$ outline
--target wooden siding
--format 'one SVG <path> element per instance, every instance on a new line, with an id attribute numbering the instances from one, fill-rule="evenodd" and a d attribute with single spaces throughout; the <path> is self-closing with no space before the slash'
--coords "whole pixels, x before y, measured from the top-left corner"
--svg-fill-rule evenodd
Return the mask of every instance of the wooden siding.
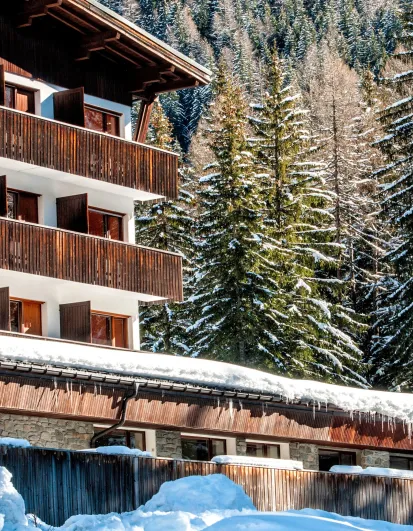
<path id="1" fill-rule="evenodd" d="M 0 156 L 17 161 L 135 189 L 173 198 L 177 198 L 178 188 L 178 158 L 175 154 L 112 136 L 107 135 L 2 107 L 0 111 Z"/>
<path id="2" fill-rule="evenodd" d="M 13 484 L 24 498 L 27 513 L 33 513 L 52 526 L 60 526 L 73 514 L 101 514 L 130 511 L 147 502 L 157 492 L 163 483 L 192 475 L 223 474 L 244 488 L 259 511 L 280 511 L 310 508 L 334 512 L 342 515 L 387 521 L 407 525 L 413 525 L 413 480 L 363 476 L 322 472 L 280 470 L 238 465 L 218 465 L 208 462 L 189 461 L 92 454 L 56 450 L 11 448 L 2 446 L 0 450 L 0 465 L 6 467 L 13 475 Z"/>
<path id="3" fill-rule="evenodd" d="M 413 451 L 413 444 L 402 424 L 397 424 L 393 427 L 379 421 L 374 423 L 367 419 L 355 420 L 340 412 L 313 412 L 311 408 L 282 405 L 265 405 L 245 401 L 242 406 L 237 399 L 230 407 L 230 401 L 223 399 L 218 400 L 161 391 L 147 391 L 141 388 L 138 398 L 129 401 L 126 420 L 129 426 L 173 429 L 231 436 L 255 436 L 268 440 L 303 441 L 318 444 L 351 448 L 372 448 L 391 450 Z M 119 418 L 121 405 L 125 390 L 119 386 L 95 385 L 70 380 L 57 382 L 47 377 L 38 378 L 11 374 L 0 376 L 0 410 L 19 413 L 96 421 L 114 422 Z"/>
<path id="4" fill-rule="evenodd" d="M 183 300 L 182 283 L 182 258 L 178 255 L 116 241 L 8 219 L 0 217 L 0 268 L 15 271 L 59 279 L 112 288 L 179 301 Z"/>

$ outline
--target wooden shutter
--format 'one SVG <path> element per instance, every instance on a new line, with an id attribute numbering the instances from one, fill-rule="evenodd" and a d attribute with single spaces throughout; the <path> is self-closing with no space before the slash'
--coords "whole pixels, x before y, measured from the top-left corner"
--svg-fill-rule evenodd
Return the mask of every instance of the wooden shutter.
<path id="1" fill-rule="evenodd" d="M 22 324 L 23 332 L 27 334 L 41 336 L 42 334 L 41 303 L 27 301 L 23 301 L 22 312 Z"/>
<path id="2" fill-rule="evenodd" d="M 91 305 L 90 301 L 77 303 L 67 304 L 60 305 L 60 315 L 61 339 L 91 343 Z"/>
<path id="3" fill-rule="evenodd" d="M 0 176 L 0 217 L 7 217 L 8 212 L 7 201 L 7 180 L 6 176 Z"/>
<path id="4" fill-rule="evenodd" d="M 23 192 L 18 192 L 18 200 L 17 219 L 28 222 L 38 224 L 38 196 L 29 193 Z"/>
<path id="5" fill-rule="evenodd" d="M 10 305 L 9 288 L 8 287 L 4 288 L 0 288 L 0 330 L 10 331 Z"/>
<path id="6" fill-rule="evenodd" d="M 57 226 L 63 229 L 87 234 L 89 232 L 88 211 L 88 194 L 79 194 L 81 195 L 70 196 L 59 198 L 57 200 Z"/>
<path id="7" fill-rule="evenodd" d="M 63 91 L 61 91 L 54 93 L 54 116 L 55 120 L 74 125 L 84 127 L 85 125 L 84 91 L 83 86 L 81 88 Z"/>
<path id="8" fill-rule="evenodd" d="M 5 106 L 5 100 L 6 102 L 5 93 L 5 70 L 4 65 L 0 65 L 0 104 L 1 106 Z"/>

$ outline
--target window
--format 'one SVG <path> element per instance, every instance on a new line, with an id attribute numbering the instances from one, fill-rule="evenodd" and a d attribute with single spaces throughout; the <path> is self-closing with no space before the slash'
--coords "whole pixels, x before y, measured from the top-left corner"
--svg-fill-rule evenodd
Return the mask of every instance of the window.
<path id="1" fill-rule="evenodd" d="M 119 136 L 120 129 L 119 124 L 120 119 L 119 115 L 95 107 L 89 106 L 85 106 L 85 127 L 92 130 L 107 133 L 115 136 Z"/>
<path id="2" fill-rule="evenodd" d="M 319 449 L 319 471 L 329 471 L 332 466 L 337 465 L 347 465 L 352 466 L 356 465 L 356 454 L 353 452 L 337 451 L 331 450 Z"/>
<path id="3" fill-rule="evenodd" d="M 145 452 L 146 448 L 145 432 L 134 431 L 126 430 L 116 430 L 102 437 L 97 440 L 97 446 L 126 446 L 130 448 L 136 448 Z M 106 428 L 95 428 L 95 434 L 101 432 Z"/>
<path id="4" fill-rule="evenodd" d="M 247 446 L 246 453 L 247 456 L 256 457 L 270 458 L 279 459 L 280 457 L 280 449 L 279 445 L 274 445 L 270 444 L 260 443 L 247 442 Z"/>
<path id="5" fill-rule="evenodd" d="M 103 345 L 114 346 L 120 348 L 128 348 L 127 329 L 127 317 L 109 315 L 107 314 L 94 312 L 91 317 L 92 319 L 92 343 Z"/>
<path id="6" fill-rule="evenodd" d="M 89 215 L 89 234 L 119 241 L 123 241 L 123 232 L 122 228 L 123 216 L 120 214 L 90 208 L 88 213 Z"/>
<path id="7" fill-rule="evenodd" d="M 5 106 L 14 109 L 25 112 L 35 114 L 35 91 L 22 88 L 6 84 L 5 91 Z"/>
<path id="8" fill-rule="evenodd" d="M 396 456 L 390 455 L 390 468 L 401 470 L 413 470 L 413 457 Z"/>
<path id="9" fill-rule="evenodd" d="M 14 300 L 10 300 L 10 323 L 12 332 L 35 335 L 41 336 L 42 332 L 41 309 L 42 303 L 33 301 Z"/>
<path id="10" fill-rule="evenodd" d="M 205 461 L 209 461 L 216 455 L 226 455 L 226 441 L 218 439 L 209 439 L 193 437 L 182 437 L 181 441 L 182 447 L 182 453 L 183 459 Z"/>
<path id="11" fill-rule="evenodd" d="M 7 193 L 7 198 L 8 218 L 13 219 L 34 223 L 38 224 L 38 196 L 27 192 L 8 190 Z"/>

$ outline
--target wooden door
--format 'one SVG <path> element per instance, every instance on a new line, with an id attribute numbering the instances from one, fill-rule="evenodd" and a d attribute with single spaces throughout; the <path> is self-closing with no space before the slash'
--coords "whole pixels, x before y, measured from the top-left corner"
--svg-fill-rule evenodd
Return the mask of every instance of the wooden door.
<path id="1" fill-rule="evenodd" d="M 22 192 L 18 192 L 17 219 L 28 222 L 38 224 L 38 196 L 30 193 Z"/>
<path id="2" fill-rule="evenodd" d="M 88 209 L 88 194 L 81 194 L 79 195 L 57 198 L 57 223 L 58 227 L 63 229 L 87 234 L 89 232 Z"/>
<path id="3" fill-rule="evenodd" d="M 10 306 L 9 287 L 0 288 L 0 330 L 10 331 Z"/>
<path id="4" fill-rule="evenodd" d="M 41 336 L 42 334 L 41 303 L 28 301 L 23 301 L 22 310 L 22 333 Z"/>
<path id="5" fill-rule="evenodd" d="M 91 343 L 91 305 L 90 300 L 86 302 L 83 302 L 60 305 L 60 315 L 61 337 L 63 339 L 88 343 Z"/>
<path id="6" fill-rule="evenodd" d="M 62 91 L 54 93 L 54 116 L 55 120 L 82 127 L 85 127 L 85 117 L 84 94 L 84 87 Z"/>

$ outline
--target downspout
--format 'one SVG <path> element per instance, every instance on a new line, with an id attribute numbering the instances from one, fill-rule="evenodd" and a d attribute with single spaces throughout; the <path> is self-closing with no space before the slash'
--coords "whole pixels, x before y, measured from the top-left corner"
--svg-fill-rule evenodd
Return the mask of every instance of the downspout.
<path id="1" fill-rule="evenodd" d="M 127 406 L 130 400 L 135 398 L 138 396 L 139 384 L 134 383 L 135 388 L 133 392 L 129 395 L 125 394 L 122 403 L 120 420 L 112 426 L 103 430 L 103 431 L 96 433 L 92 438 L 90 442 L 90 447 L 95 448 L 96 441 L 106 434 L 110 433 L 120 427 L 123 426 L 126 420 Z"/>

